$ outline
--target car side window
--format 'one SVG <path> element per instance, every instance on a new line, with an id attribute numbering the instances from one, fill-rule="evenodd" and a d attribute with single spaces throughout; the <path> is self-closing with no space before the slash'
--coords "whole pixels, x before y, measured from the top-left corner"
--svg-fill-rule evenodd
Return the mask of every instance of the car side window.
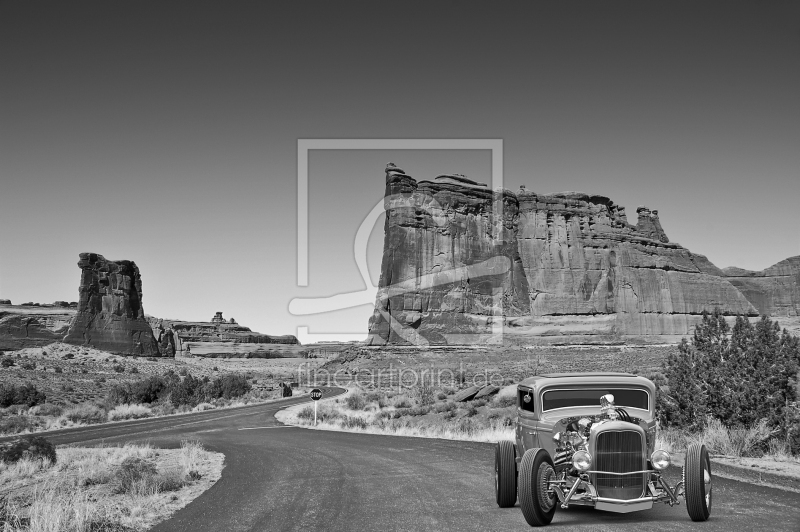
<path id="1" fill-rule="evenodd" d="M 520 389 L 518 392 L 518 405 L 522 410 L 531 412 L 535 412 L 535 398 L 532 390 Z"/>

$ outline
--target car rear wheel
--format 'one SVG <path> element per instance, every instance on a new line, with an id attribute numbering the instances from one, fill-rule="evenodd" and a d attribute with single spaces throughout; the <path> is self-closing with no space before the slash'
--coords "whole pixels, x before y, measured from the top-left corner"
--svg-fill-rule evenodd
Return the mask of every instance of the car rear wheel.
<path id="1" fill-rule="evenodd" d="M 523 515 L 530 526 L 543 526 L 549 524 L 552 520 L 556 509 L 557 501 L 556 495 L 548 489 L 548 482 L 555 477 L 553 462 L 549 454 L 545 449 L 535 448 L 526 451 L 520 464 L 519 479 L 519 500 Z"/>
<path id="2" fill-rule="evenodd" d="M 499 507 L 504 508 L 513 507 L 517 499 L 516 449 L 514 443 L 508 440 L 499 442 L 496 446 L 495 461 L 495 482 L 496 500 Z"/>
<path id="3" fill-rule="evenodd" d="M 688 447 L 683 473 L 687 510 L 690 517 L 693 521 L 706 521 L 709 517 L 712 504 L 712 478 L 709 453 L 703 444 L 693 444 Z"/>

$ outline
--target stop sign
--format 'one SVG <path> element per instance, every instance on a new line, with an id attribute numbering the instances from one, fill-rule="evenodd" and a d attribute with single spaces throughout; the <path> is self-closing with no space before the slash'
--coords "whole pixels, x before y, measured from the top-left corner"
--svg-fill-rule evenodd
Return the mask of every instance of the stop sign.
<path id="1" fill-rule="evenodd" d="M 320 389 L 316 388 L 310 392 L 310 396 L 312 400 L 317 401 L 321 399 L 323 395 L 323 393 Z"/>

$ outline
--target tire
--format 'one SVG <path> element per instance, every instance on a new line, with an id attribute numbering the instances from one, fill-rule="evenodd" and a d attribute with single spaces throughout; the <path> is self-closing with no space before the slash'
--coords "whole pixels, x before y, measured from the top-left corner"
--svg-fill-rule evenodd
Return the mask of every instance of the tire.
<path id="1" fill-rule="evenodd" d="M 512 507 L 516 504 L 517 494 L 516 448 L 512 441 L 499 441 L 495 448 L 495 480 L 496 502 L 500 508 L 507 508 Z"/>
<path id="2" fill-rule="evenodd" d="M 683 472 L 685 495 L 688 514 L 693 521 L 706 521 L 709 517 L 712 504 L 712 486 L 713 486 L 709 454 L 705 446 L 701 444 L 693 444 L 688 447 Z"/>
<path id="3" fill-rule="evenodd" d="M 555 513 L 558 501 L 555 495 L 547 492 L 547 480 L 555 475 L 552 459 L 546 449 L 534 448 L 526 451 L 520 464 L 519 479 L 519 500 L 523 515 L 530 526 L 545 526 L 551 522 Z"/>

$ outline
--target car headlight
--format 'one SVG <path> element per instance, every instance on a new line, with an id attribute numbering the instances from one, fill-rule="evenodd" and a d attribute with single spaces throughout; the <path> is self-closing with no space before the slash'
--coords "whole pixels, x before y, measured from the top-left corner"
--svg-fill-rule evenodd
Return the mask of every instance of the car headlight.
<path id="1" fill-rule="evenodd" d="M 592 460 L 592 456 L 588 452 L 583 450 L 579 450 L 574 453 L 572 459 L 573 466 L 580 471 L 587 471 L 591 466 Z"/>
<path id="2" fill-rule="evenodd" d="M 671 456 L 667 451 L 658 449 L 651 456 L 651 462 L 653 466 L 656 470 L 662 470 L 667 468 L 671 463 Z"/>

